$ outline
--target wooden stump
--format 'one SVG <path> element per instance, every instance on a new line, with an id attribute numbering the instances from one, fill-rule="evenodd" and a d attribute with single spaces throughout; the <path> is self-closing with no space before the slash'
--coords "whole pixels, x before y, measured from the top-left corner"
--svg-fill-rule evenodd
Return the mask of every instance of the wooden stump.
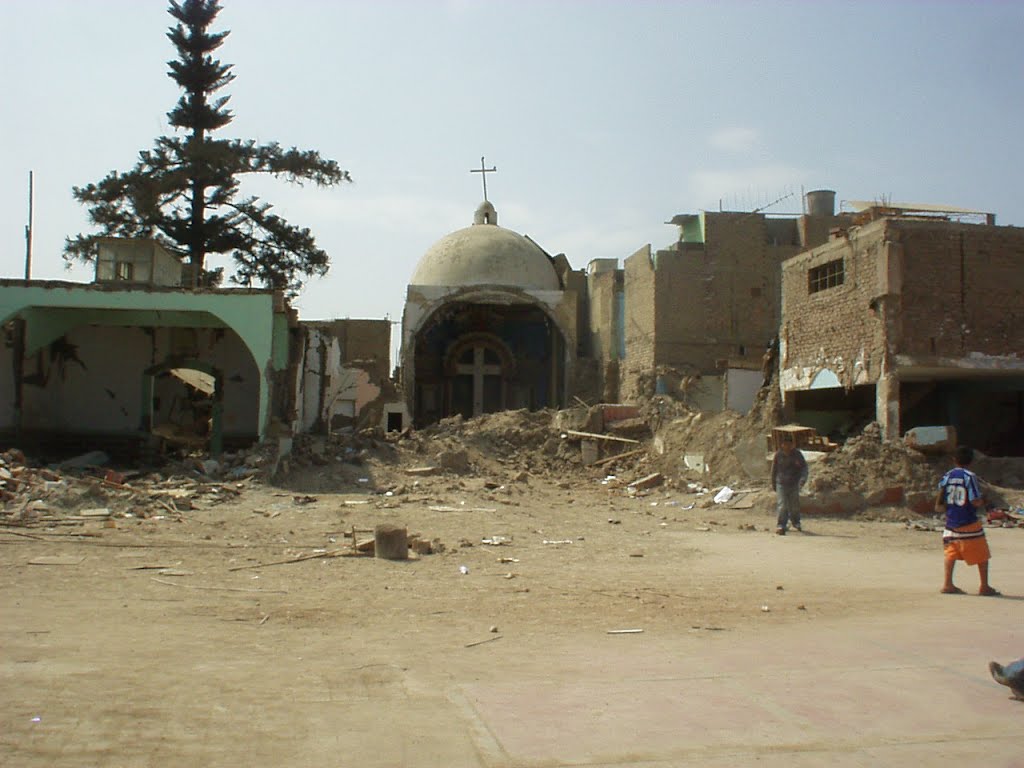
<path id="1" fill-rule="evenodd" d="M 407 532 L 406 528 L 391 524 L 381 524 L 375 527 L 374 545 L 375 557 L 390 560 L 408 560 L 408 551 Z"/>

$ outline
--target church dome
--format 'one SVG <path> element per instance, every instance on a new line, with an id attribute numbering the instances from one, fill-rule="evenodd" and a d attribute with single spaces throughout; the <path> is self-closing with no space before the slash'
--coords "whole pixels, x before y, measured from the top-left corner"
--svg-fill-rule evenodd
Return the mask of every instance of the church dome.
<path id="1" fill-rule="evenodd" d="M 429 248 L 420 261 L 410 281 L 410 285 L 452 286 L 497 285 L 539 290 L 561 290 L 560 280 L 547 254 L 537 245 L 522 235 L 497 225 L 497 214 L 493 206 L 485 200 L 476 210 L 474 224 L 446 235 Z"/>

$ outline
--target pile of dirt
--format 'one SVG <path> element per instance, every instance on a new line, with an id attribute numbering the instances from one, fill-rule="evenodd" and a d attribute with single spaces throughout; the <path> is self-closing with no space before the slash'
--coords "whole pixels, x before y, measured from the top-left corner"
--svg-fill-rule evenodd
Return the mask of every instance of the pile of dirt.
<path id="1" fill-rule="evenodd" d="M 654 441 L 654 466 L 668 477 L 691 481 L 698 480 L 709 486 L 729 485 L 735 487 L 769 483 L 770 457 L 767 447 L 767 430 L 761 420 L 730 411 L 714 413 L 692 411 L 678 404 L 657 404 L 658 417 L 654 421 L 659 424 Z"/>
<path id="2" fill-rule="evenodd" d="M 851 491 L 869 498 L 890 488 L 903 488 L 905 495 L 921 492 L 930 493 L 944 470 L 939 469 L 944 463 L 941 458 L 930 458 L 900 441 L 882 442 L 880 427 L 872 422 L 861 434 L 849 439 L 834 452 L 827 453 L 814 463 L 807 487 L 809 492 L 818 494 L 839 491 Z"/>

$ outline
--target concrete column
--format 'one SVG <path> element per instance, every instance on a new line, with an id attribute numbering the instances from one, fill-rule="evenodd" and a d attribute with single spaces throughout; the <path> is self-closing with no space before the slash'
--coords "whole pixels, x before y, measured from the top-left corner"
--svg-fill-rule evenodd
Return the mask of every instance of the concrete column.
<path id="1" fill-rule="evenodd" d="M 876 384 L 876 420 L 880 424 L 883 441 L 893 441 L 901 438 L 900 409 L 900 389 L 899 380 L 894 376 L 887 374 L 880 377 Z"/>

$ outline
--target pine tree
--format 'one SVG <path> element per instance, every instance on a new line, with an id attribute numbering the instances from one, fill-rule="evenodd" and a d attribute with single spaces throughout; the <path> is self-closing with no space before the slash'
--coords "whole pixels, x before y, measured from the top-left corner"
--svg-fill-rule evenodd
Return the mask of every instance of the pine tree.
<path id="1" fill-rule="evenodd" d="M 240 195 L 240 179 L 250 174 L 269 174 L 295 183 L 308 181 L 325 188 L 350 180 L 349 173 L 315 151 L 282 148 L 278 143 L 260 144 L 250 140 L 212 138 L 212 134 L 230 123 L 234 115 L 227 108 L 228 96 L 214 95 L 234 79 L 231 68 L 212 56 L 230 32 L 209 32 L 222 6 L 215 0 L 171 0 L 168 12 L 177 22 L 167 33 L 179 56 L 169 63 L 169 75 L 184 92 L 168 116 L 170 125 L 182 132 L 157 138 L 152 149 L 141 151 L 136 166 L 125 173 L 114 171 L 97 183 L 72 188 L 74 197 L 89 208 L 89 219 L 101 232 L 66 239 L 64 258 L 89 262 L 96 258 L 99 238 L 113 236 L 155 239 L 192 265 L 193 286 L 219 284 L 224 269 L 207 269 L 208 255 L 230 255 L 236 267 L 230 281 L 240 285 L 259 285 L 297 292 L 305 278 L 325 275 L 329 267 L 328 254 L 318 247 L 309 229 L 295 227 L 271 212 L 272 206 L 256 197 Z"/>

